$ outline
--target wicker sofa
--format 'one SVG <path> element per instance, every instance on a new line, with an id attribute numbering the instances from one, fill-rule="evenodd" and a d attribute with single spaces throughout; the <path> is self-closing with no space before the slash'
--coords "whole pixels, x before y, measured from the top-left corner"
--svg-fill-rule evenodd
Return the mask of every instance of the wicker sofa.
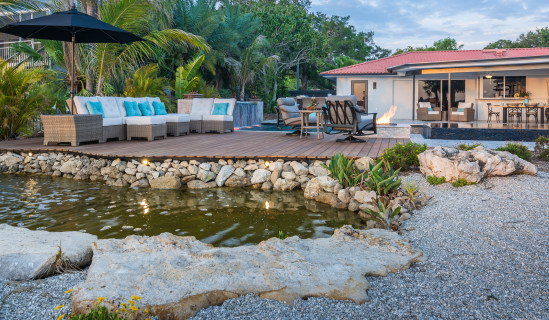
<path id="1" fill-rule="evenodd" d="M 150 141 L 157 137 L 164 137 L 168 134 L 176 136 L 189 133 L 189 125 L 190 119 L 189 115 L 179 114 L 154 115 L 154 108 L 151 108 L 153 112 L 153 116 L 128 117 L 124 105 L 124 101 L 147 102 L 152 105 L 153 101 L 160 102 L 159 97 L 146 97 L 142 98 L 122 97 L 86 97 L 74 96 L 75 109 L 78 114 L 89 114 L 85 103 L 91 101 L 101 103 L 105 117 L 103 119 L 103 142 L 109 139 L 116 139 L 120 140 L 129 139 L 136 137 L 146 138 Z"/>
<path id="2" fill-rule="evenodd" d="M 475 111 L 473 108 L 473 103 L 471 103 L 459 102 L 458 107 L 459 108 L 450 108 L 449 115 L 449 121 L 453 121 L 464 122 L 474 121 Z"/>
<path id="3" fill-rule="evenodd" d="M 196 98 L 192 99 L 186 99 L 178 100 L 178 114 L 188 114 L 190 118 L 190 131 L 193 132 L 202 133 L 213 132 L 224 133 L 228 131 L 234 132 L 234 111 L 236 103 L 236 99 L 206 98 Z M 223 103 L 228 103 L 228 106 L 226 114 L 213 114 L 215 104 L 220 104 Z"/>

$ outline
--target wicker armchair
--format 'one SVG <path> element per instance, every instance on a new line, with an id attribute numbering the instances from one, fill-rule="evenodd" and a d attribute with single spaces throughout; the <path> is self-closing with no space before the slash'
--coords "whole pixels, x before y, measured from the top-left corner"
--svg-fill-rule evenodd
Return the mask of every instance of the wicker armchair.
<path id="1" fill-rule="evenodd" d="M 441 108 L 437 108 L 433 107 L 434 105 L 429 102 L 418 102 L 417 105 L 417 119 L 423 121 L 441 121 L 442 119 L 442 113 Z"/>
<path id="2" fill-rule="evenodd" d="M 449 121 L 466 122 L 474 121 L 475 111 L 473 108 L 473 103 L 469 103 L 459 102 L 458 107 L 459 108 L 450 108 Z"/>

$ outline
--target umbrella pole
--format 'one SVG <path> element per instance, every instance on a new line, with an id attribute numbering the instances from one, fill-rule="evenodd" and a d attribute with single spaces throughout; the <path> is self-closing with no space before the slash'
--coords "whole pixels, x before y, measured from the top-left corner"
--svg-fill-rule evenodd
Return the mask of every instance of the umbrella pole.
<path id="1" fill-rule="evenodd" d="M 71 114 L 74 114 L 74 108 L 75 82 L 75 78 L 74 80 L 75 74 L 75 35 L 73 32 L 72 37 L 72 56 L 71 75 L 71 111 L 70 109 Z"/>

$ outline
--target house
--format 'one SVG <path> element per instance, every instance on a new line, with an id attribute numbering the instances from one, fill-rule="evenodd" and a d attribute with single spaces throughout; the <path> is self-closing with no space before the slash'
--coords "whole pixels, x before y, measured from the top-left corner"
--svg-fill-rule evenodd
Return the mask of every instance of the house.
<path id="1" fill-rule="evenodd" d="M 473 103 L 475 110 L 475 120 L 486 120 L 488 116 L 487 103 L 494 105 L 523 101 L 524 97 L 516 97 L 524 90 L 530 92 L 530 103 L 549 104 L 549 48 L 520 48 L 508 49 L 437 51 L 424 51 L 410 52 L 328 71 L 322 72 L 323 77 L 337 81 L 337 95 L 356 95 L 360 105 L 370 112 L 376 112 L 380 115 L 388 111 L 392 105 L 397 107 L 395 119 L 415 120 L 417 102 L 428 101 L 445 110 L 450 106 L 456 108 L 459 102 Z"/>

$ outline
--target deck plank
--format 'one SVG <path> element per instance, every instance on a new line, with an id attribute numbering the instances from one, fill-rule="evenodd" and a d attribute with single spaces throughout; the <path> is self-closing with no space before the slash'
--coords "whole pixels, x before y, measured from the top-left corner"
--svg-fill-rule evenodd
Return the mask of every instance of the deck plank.
<path id="1" fill-rule="evenodd" d="M 150 142 L 141 140 L 125 141 L 112 141 L 101 144 L 94 143 L 73 147 L 66 145 L 57 145 L 43 146 L 43 138 L 35 138 L 5 141 L 0 142 L 0 151 L 29 152 L 37 153 L 42 152 L 68 152 L 91 156 L 114 158 L 154 158 L 195 159 L 201 158 L 208 159 L 231 158 L 235 159 L 258 158 L 281 159 L 328 159 L 336 152 L 353 158 L 366 156 L 377 157 L 382 150 L 399 142 L 409 140 L 368 137 L 364 137 L 366 143 L 341 143 L 336 141 L 342 135 L 326 135 L 324 139 L 317 139 L 316 133 L 302 139 L 297 136 L 288 136 L 283 132 L 238 132 L 226 134 L 192 134 L 187 136 L 173 137 L 163 140 L 157 140 Z"/>

